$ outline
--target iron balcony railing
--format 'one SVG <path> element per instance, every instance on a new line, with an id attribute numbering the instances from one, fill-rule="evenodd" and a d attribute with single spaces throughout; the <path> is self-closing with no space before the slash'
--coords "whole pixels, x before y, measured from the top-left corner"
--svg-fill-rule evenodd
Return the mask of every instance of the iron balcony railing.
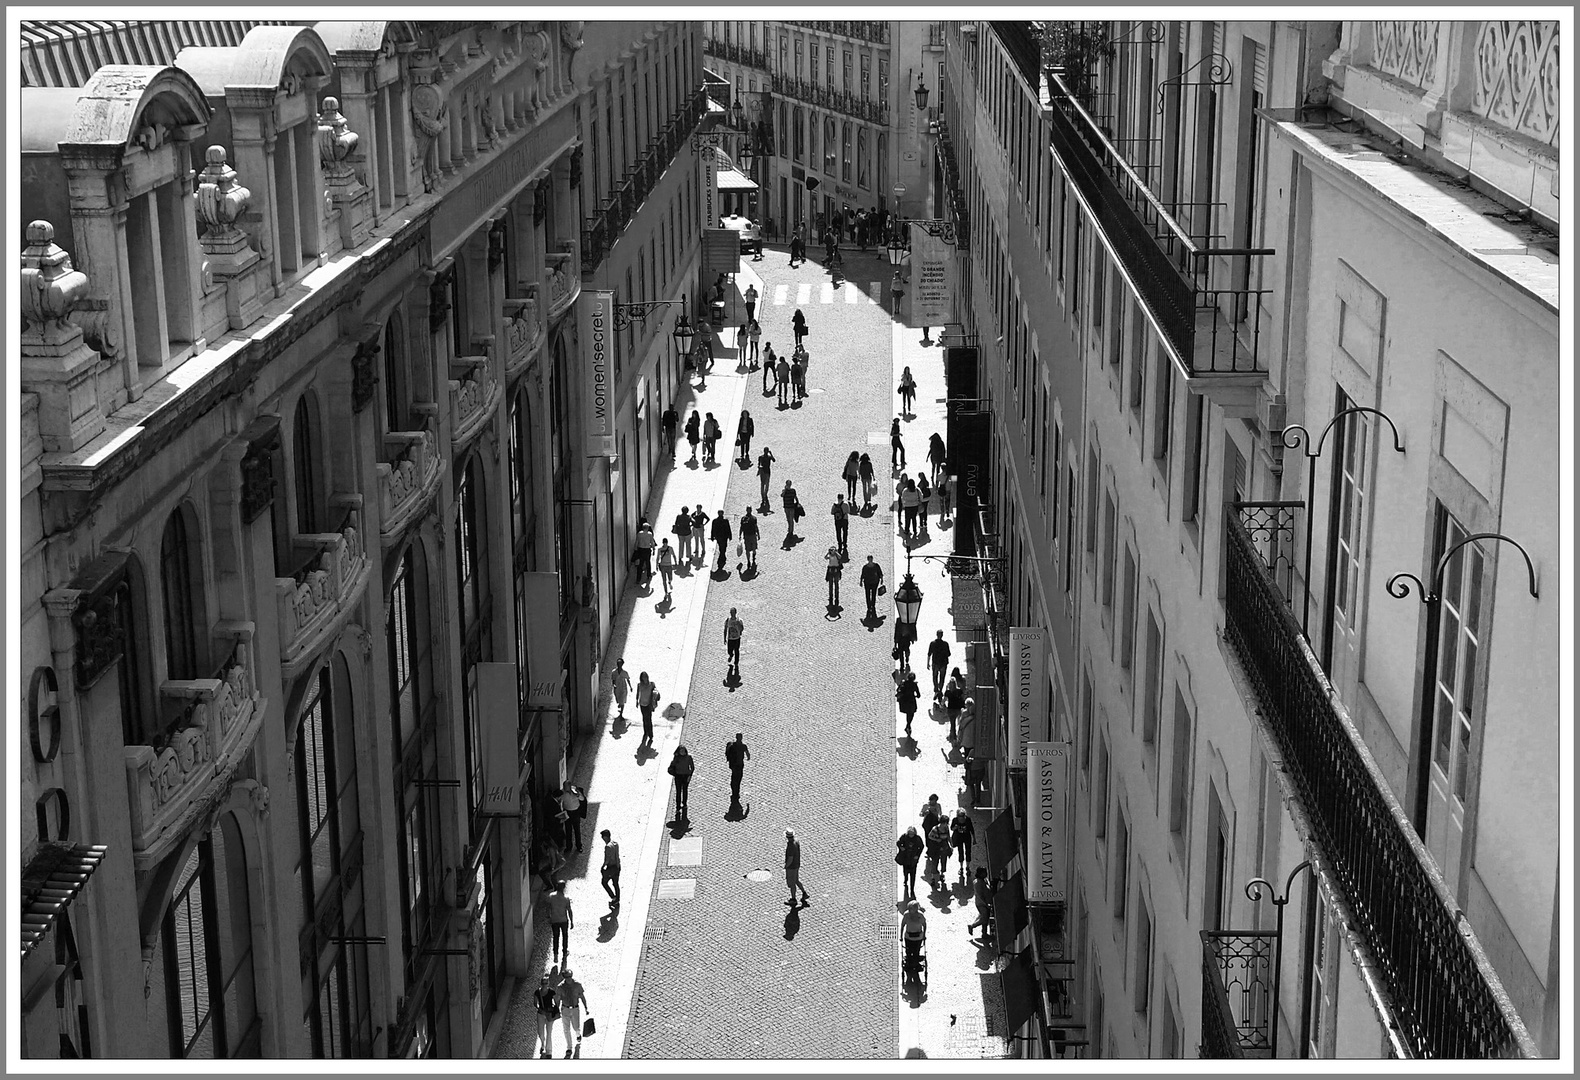
<path id="1" fill-rule="evenodd" d="M 618 240 L 646 198 L 688 141 L 707 109 L 707 93 L 699 88 L 687 104 L 673 116 L 663 130 L 653 139 L 644 155 L 614 187 L 597 212 L 584 221 L 581 236 L 581 273 L 585 275 L 595 270 Z"/>
<path id="2" fill-rule="evenodd" d="M 1271 1007 L 1277 944 L 1275 931 L 1202 931 L 1202 1042 L 1199 1053 L 1201 1058 L 1265 1058 L 1271 1056 Z"/>
<path id="3" fill-rule="evenodd" d="M 1157 322 L 1188 377 L 1266 373 L 1259 347 L 1264 301 L 1271 291 L 1261 287 L 1264 258 L 1277 253 L 1273 249 L 1206 247 L 1211 237 L 1192 238 L 1160 202 L 1079 101 L 1057 70 L 1048 72 L 1051 143 Z"/>
<path id="4" fill-rule="evenodd" d="M 877 44 L 888 44 L 890 40 L 890 32 L 889 23 L 885 21 L 803 21 L 789 23 L 788 25 L 828 34 L 854 38 Z"/>
<path id="5" fill-rule="evenodd" d="M 958 164 L 947 124 L 941 117 L 937 122 L 936 150 L 943 173 L 950 216 L 956 223 L 956 245 L 959 252 L 969 251 L 969 208 L 965 192 L 961 185 Z"/>
<path id="6" fill-rule="evenodd" d="M 1284 765 L 1303 802 L 1332 881 L 1349 908 L 1351 925 L 1370 953 L 1392 1012 L 1399 1042 L 1411 1056 L 1426 1058 L 1536 1057 L 1538 1052 L 1469 925 L 1459 921 L 1459 908 L 1320 669 L 1285 598 L 1271 576 L 1241 516 L 1253 509 L 1236 503 L 1226 518 L 1226 635 L 1254 687 L 1266 723 L 1282 752 Z"/>
<path id="7" fill-rule="evenodd" d="M 769 56 L 765 51 L 730 41 L 709 38 L 704 40 L 704 52 L 711 55 L 742 65 L 764 70 L 770 69 Z"/>
<path id="8" fill-rule="evenodd" d="M 1028 84 L 1034 88 L 1038 85 L 1041 63 L 1043 23 L 1034 21 L 990 21 L 989 25 L 1000 40 Z"/>
<path id="9" fill-rule="evenodd" d="M 884 126 L 888 125 L 888 107 L 884 101 L 865 98 L 856 94 L 781 74 L 772 76 L 772 91 L 782 96 L 817 106 Z"/>

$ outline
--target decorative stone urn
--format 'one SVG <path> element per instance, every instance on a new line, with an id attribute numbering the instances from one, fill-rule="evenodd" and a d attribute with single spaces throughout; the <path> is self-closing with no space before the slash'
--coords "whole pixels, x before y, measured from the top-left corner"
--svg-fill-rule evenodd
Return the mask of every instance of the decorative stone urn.
<path id="1" fill-rule="evenodd" d="M 82 330 L 67 319 L 75 307 L 89 298 L 89 278 L 73 268 L 69 254 L 54 243 L 55 228 L 47 220 L 35 220 L 26 227 L 27 245 L 21 257 L 20 307 L 27 324 L 20 337 L 22 391 L 39 396 L 38 420 L 41 443 L 46 452 L 71 452 L 80 448 L 104 431 L 106 424 L 99 400 L 98 376 L 109 369 L 111 363 L 84 343 Z"/>
<path id="2" fill-rule="evenodd" d="M 358 180 L 350 159 L 355 154 L 360 140 L 358 135 L 350 130 L 337 98 L 329 96 L 324 98 L 317 129 L 319 150 L 328 201 L 339 213 L 339 229 L 343 247 L 349 250 L 359 247 L 368 237 L 372 225 L 371 192 Z"/>
<path id="3" fill-rule="evenodd" d="M 227 321 L 231 329 L 244 329 L 261 312 L 266 295 L 271 296 L 266 263 L 252 246 L 248 233 L 238 224 L 251 206 L 251 191 L 240 183 L 236 170 L 229 166 L 225 147 L 213 145 L 206 150 L 204 168 L 198 176 L 196 214 L 205 231 L 199 239 L 215 281 L 224 287 Z"/>

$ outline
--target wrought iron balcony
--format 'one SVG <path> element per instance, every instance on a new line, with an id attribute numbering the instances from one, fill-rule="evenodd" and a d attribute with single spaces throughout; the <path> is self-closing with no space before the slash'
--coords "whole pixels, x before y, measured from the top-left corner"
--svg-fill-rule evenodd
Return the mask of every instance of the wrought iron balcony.
<path id="1" fill-rule="evenodd" d="M 1206 247 L 1207 237 L 1192 238 L 1160 202 L 1079 101 L 1058 71 L 1048 72 L 1051 142 L 1152 314 L 1188 379 L 1265 375 L 1266 367 L 1259 348 L 1264 296 L 1262 262 L 1273 250 Z"/>
<path id="2" fill-rule="evenodd" d="M 770 66 L 767 52 L 737 43 L 718 39 L 705 39 L 704 46 L 705 53 L 742 65 L 767 71 Z"/>
<path id="3" fill-rule="evenodd" d="M 397 542 L 413 518 L 430 503 L 439 486 L 443 460 L 436 450 L 433 434 L 430 430 L 389 432 L 384 439 L 385 451 L 390 457 L 376 465 L 380 502 L 380 529 L 381 547 L 388 548 Z"/>
<path id="4" fill-rule="evenodd" d="M 889 23 L 885 21 L 804 21 L 788 23 L 790 25 L 827 34 L 853 38 L 876 44 L 888 44 L 890 40 L 890 32 Z"/>
<path id="5" fill-rule="evenodd" d="M 225 624 L 219 629 L 235 641 L 228 655 L 208 679 L 168 680 L 161 685 L 161 698 L 178 708 L 176 718 L 154 744 L 124 747 L 133 852 L 139 863 L 155 861 L 181 833 L 177 826 L 221 793 L 231 780 L 237 764 L 250 747 L 263 715 L 246 648 L 253 635 L 253 623 Z"/>
<path id="6" fill-rule="evenodd" d="M 1203 955 L 1202 1037 L 1201 1058 L 1265 1058 L 1271 1056 L 1271 1005 L 1277 944 L 1274 931 L 1225 932 L 1202 931 Z"/>
<path id="7" fill-rule="evenodd" d="M 959 169 L 947 123 L 941 117 L 937 124 L 936 152 L 942 167 L 951 218 L 955 221 L 957 249 L 962 252 L 969 251 L 969 206 L 966 194 L 960 183 Z"/>
<path id="8" fill-rule="evenodd" d="M 637 166 L 615 184 L 597 212 L 582 222 L 580 273 L 591 273 L 602 263 L 654 186 L 666 172 L 677 154 L 686 145 L 707 109 L 707 94 L 700 87 L 652 141 Z M 551 318 L 556 314 L 551 298 Z"/>
<path id="9" fill-rule="evenodd" d="M 879 99 L 868 99 L 854 93 L 780 74 L 773 76 L 771 87 L 776 94 L 885 127 L 890 122 L 887 101 Z"/>
<path id="10" fill-rule="evenodd" d="M 1537 1051 L 1470 926 L 1460 921 L 1458 907 L 1303 638 L 1300 627 L 1241 517 L 1249 509 L 1239 504 L 1226 518 L 1226 636 L 1255 690 L 1263 719 L 1281 750 L 1288 775 L 1302 799 L 1331 880 L 1349 908 L 1351 926 L 1373 958 L 1402 1045 L 1410 1055 L 1425 1058 L 1535 1057 Z"/>

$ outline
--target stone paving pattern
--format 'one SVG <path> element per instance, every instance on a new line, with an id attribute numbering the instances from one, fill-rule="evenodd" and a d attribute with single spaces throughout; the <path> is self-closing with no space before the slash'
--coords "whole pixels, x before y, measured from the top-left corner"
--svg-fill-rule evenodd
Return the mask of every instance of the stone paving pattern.
<path id="1" fill-rule="evenodd" d="M 892 415 L 890 320 L 886 304 L 819 301 L 824 274 L 815 262 L 790 270 L 782 253 L 772 252 L 762 263 L 744 264 L 762 277 L 764 339 L 786 353 L 794 342 L 789 326 L 799 283 L 814 283 L 808 305 L 809 396 L 797 407 L 782 410 L 761 393 L 761 374 L 749 376 L 745 404 L 755 420 L 754 454 L 766 444 L 776 455 L 771 492 L 773 512 L 764 516 L 758 575 L 742 581 L 732 549 L 727 579 L 710 586 L 682 737 L 698 763 L 690 794 L 691 835 L 704 838 L 701 867 L 669 867 L 661 852 L 659 877 L 697 879 L 695 900 L 654 900 L 624 1054 L 632 1058 L 893 1058 L 897 1047 L 893 887 L 894 749 L 891 669 L 892 601 L 880 607 L 881 625 L 863 626 L 864 605 L 855 570 L 869 552 L 877 556 L 892 587 L 892 516 L 887 506 L 851 522 L 842 618 L 827 611 L 823 556 L 834 537 L 829 508 L 845 487 L 838 473 L 852 448 L 872 453 L 880 480 L 888 474 L 887 445 L 868 446 L 869 433 L 886 430 Z M 752 752 L 743 787 L 744 820 L 728 821 L 728 773 L 722 747 L 741 730 Z M 812 905 L 791 912 L 782 869 L 785 828 L 794 828 L 802 843 L 802 878 Z M 739 687 L 727 683 L 722 625 L 733 605 L 746 625 Z M 783 550 L 784 520 L 777 497 L 785 479 L 793 480 L 806 511 L 799 544 Z M 733 520 L 760 498 L 755 470 L 732 470 L 726 509 Z M 885 256 L 876 252 L 847 258 L 847 268 L 863 292 L 888 275 Z M 757 867 L 772 871 L 770 880 L 757 884 L 743 876 Z M 774 306 L 775 285 L 792 284 L 784 305 Z M 724 353 L 718 368 L 734 367 L 731 353 Z M 732 432 L 737 416 L 719 418 Z"/>

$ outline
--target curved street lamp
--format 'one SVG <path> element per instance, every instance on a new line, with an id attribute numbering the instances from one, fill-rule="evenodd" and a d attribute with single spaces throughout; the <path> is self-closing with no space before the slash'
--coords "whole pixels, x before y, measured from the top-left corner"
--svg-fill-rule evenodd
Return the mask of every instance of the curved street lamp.
<path id="1" fill-rule="evenodd" d="M 927 87 L 923 78 L 919 78 L 918 84 L 914 90 L 916 105 L 919 110 L 926 110 L 930 89 Z"/>

